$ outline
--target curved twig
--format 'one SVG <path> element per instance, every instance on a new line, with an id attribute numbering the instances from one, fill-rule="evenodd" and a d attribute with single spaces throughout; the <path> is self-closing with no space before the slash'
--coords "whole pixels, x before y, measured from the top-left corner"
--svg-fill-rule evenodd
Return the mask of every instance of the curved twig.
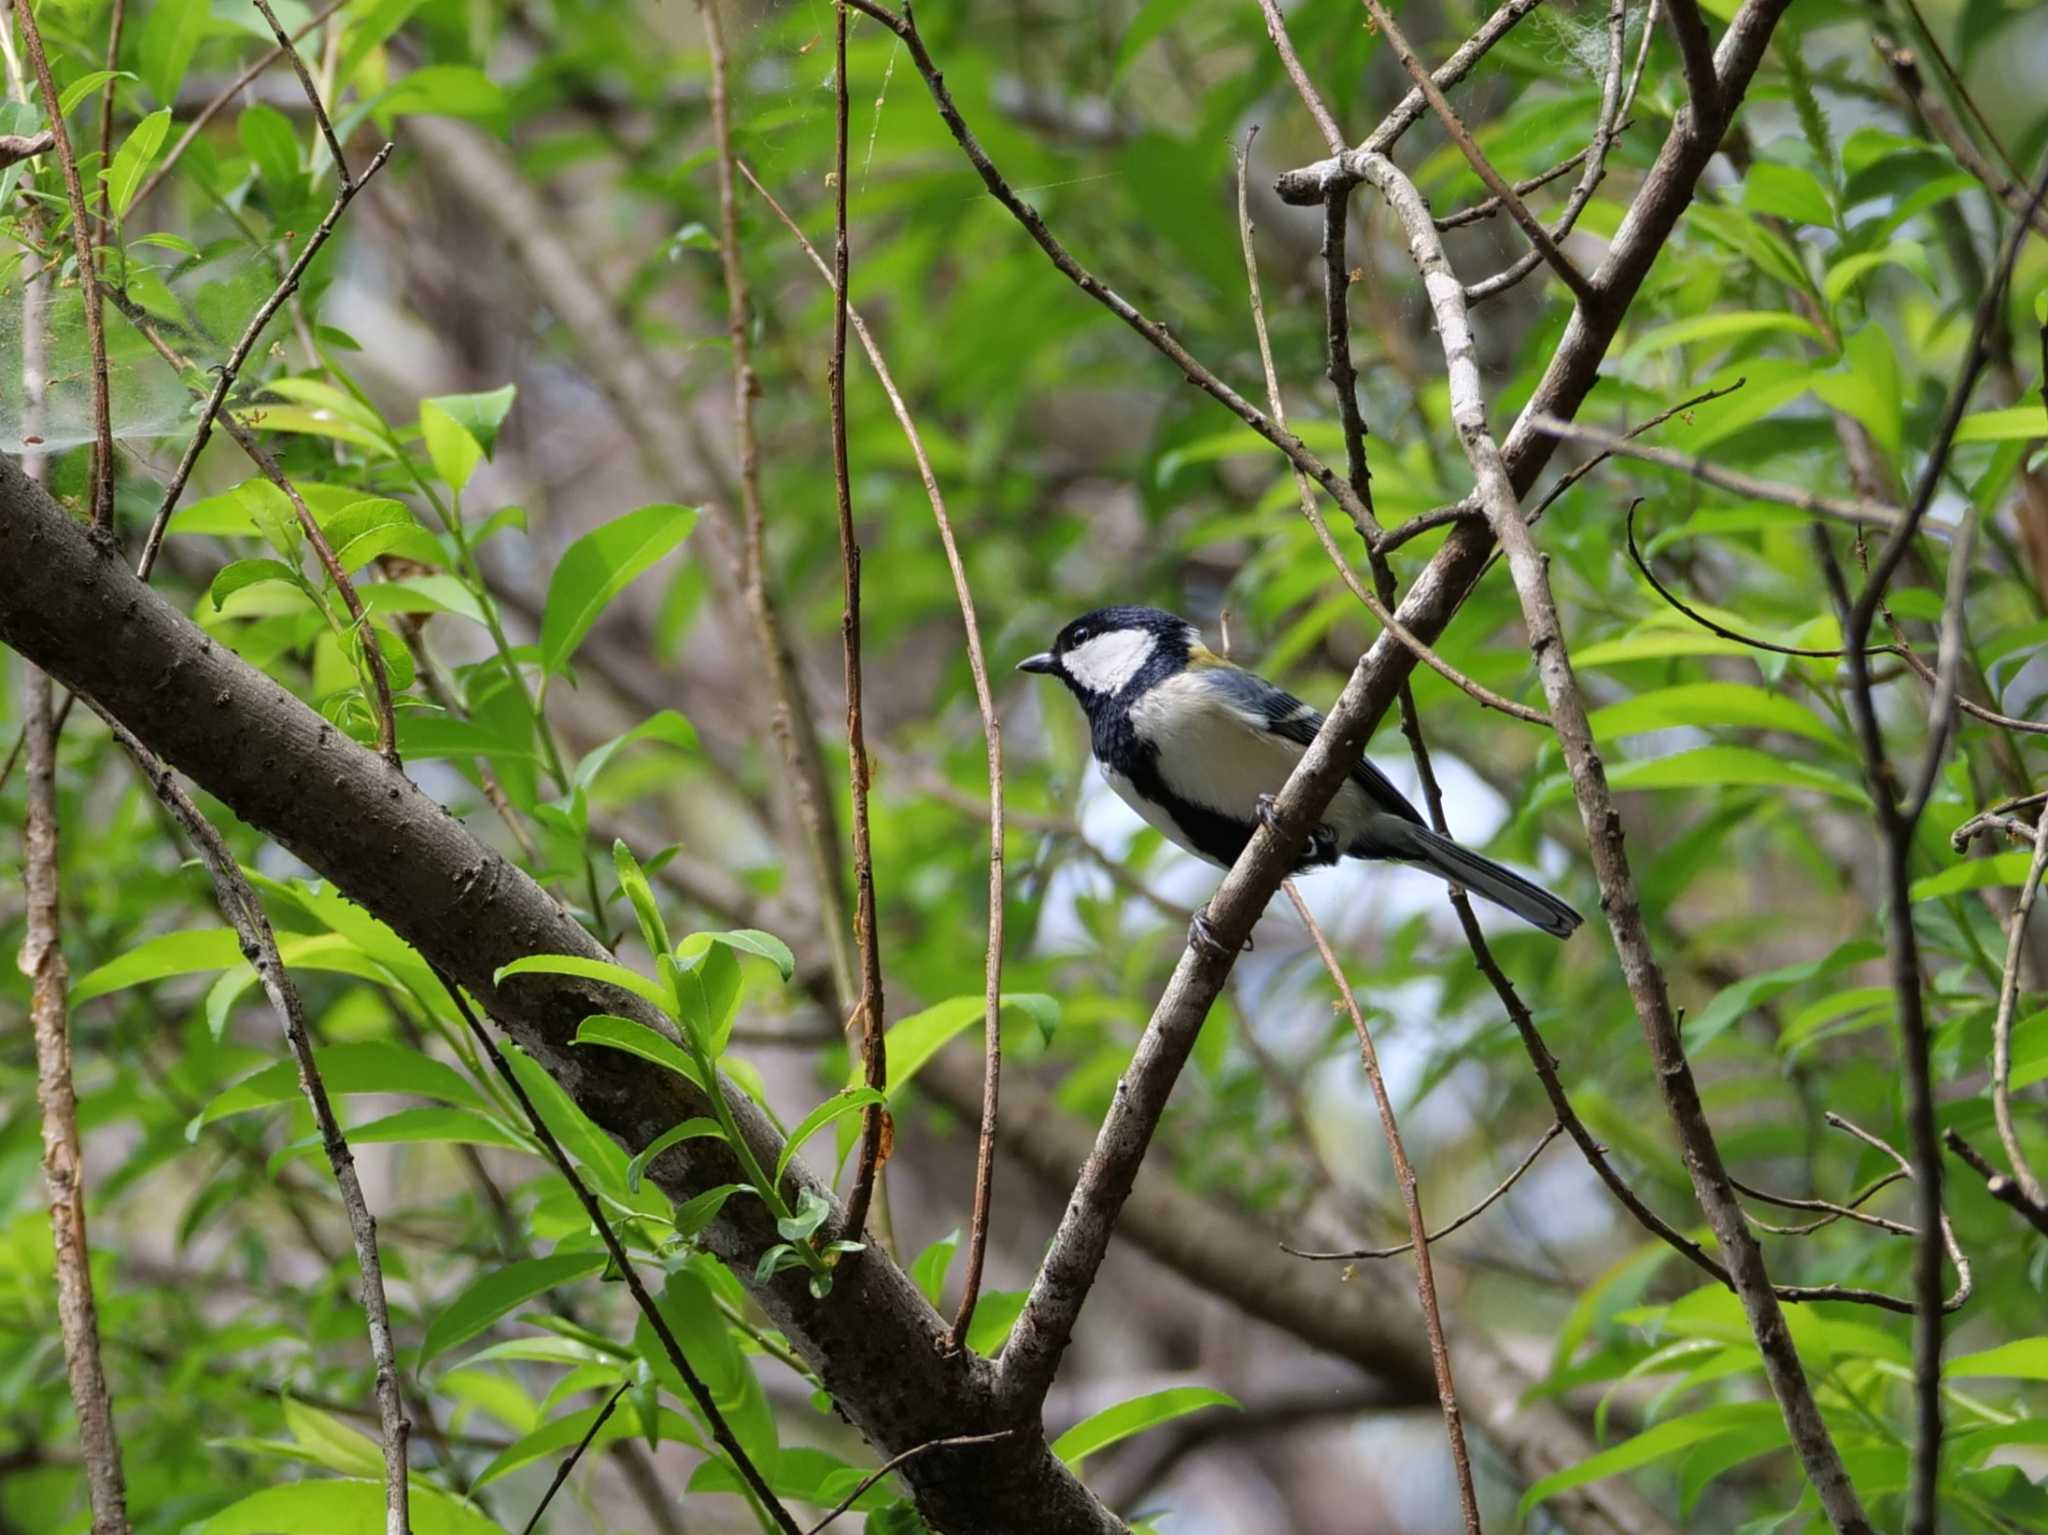
<path id="1" fill-rule="evenodd" d="M 1553 1121 L 1550 1127 L 1516 1167 L 1491 1191 L 1466 1211 L 1426 1237 L 1429 1243 L 1434 1244 L 1474 1220 L 1499 1199 L 1531 1168 L 1545 1149 L 1565 1130 L 1562 1121 Z M 1409 1251 L 1416 1245 L 1412 1240 L 1391 1247 L 1334 1252 L 1301 1250 L 1281 1241 L 1278 1246 L 1292 1256 L 1315 1261 L 1347 1261 L 1384 1259 Z"/>

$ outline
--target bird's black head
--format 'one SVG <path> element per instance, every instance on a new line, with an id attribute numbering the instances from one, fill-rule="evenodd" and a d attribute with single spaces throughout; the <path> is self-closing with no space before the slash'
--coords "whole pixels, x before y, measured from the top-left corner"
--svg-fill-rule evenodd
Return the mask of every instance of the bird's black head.
<path id="1" fill-rule="evenodd" d="M 1098 609 L 1074 619 L 1061 630 L 1051 650 L 1026 658 L 1017 669 L 1059 677 L 1084 705 L 1139 693 L 1185 668 L 1193 656 L 1208 656 L 1196 627 L 1184 619 L 1159 609 L 1137 606 L 1117 606 Z"/>

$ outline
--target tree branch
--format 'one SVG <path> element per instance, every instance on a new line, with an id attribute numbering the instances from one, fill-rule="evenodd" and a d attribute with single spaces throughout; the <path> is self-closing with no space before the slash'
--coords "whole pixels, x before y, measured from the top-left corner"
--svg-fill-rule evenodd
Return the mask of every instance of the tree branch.
<path id="1" fill-rule="evenodd" d="M 434 800 L 204 633 L 118 565 L 9 461 L 0 461 L 0 641 L 100 705 L 166 760 L 394 929 L 463 984 L 601 1127 L 635 1151 L 709 1103 L 679 1078 L 649 1073 L 629 1057 L 572 1046 L 581 1019 L 602 1010 L 657 1026 L 660 1019 L 634 997 L 572 978 L 524 976 L 501 993 L 492 982 L 497 968 L 533 952 L 604 957 L 596 942 L 530 878 L 479 843 Z M 999 1411 L 987 1362 L 941 1352 L 947 1328 L 896 1264 L 874 1250 L 840 1269 L 830 1297 L 812 1298 L 801 1276 L 786 1273 L 751 1292 L 850 1419 L 887 1456 L 932 1439 L 1016 1425 Z M 1031 1433 L 967 1454 L 928 1457 L 904 1467 L 928 1522 L 952 1535 L 1113 1535 L 1119 1526 Z M 738 1161 L 721 1144 L 699 1139 L 669 1150 L 649 1173 L 676 1203 L 739 1177 Z M 758 1201 L 731 1201 L 703 1239 L 749 1283 L 760 1255 L 781 1240 Z M 773 1162 L 782 1138 L 745 1093 L 726 1087 L 731 1112 L 758 1156 Z M 789 1174 L 798 1191 L 830 1192 L 798 1161 Z"/>
<path id="2" fill-rule="evenodd" d="M 1382 0 L 1360 1 L 1470 166 L 1528 238 L 1533 248 L 1570 290 L 1581 308 L 1594 308 L 1604 299 L 1583 272 L 1564 254 L 1543 224 L 1533 215 L 1511 185 L 1493 167 L 1427 69 L 1423 65 Z M 1611 88 L 1619 91 L 1618 75 Z"/>
<path id="3" fill-rule="evenodd" d="M 1410 250 L 1427 290 L 1446 361 L 1452 421 L 1471 465 L 1491 530 L 1507 557 L 1537 665 L 1587 835 L 1605 911 L 1699 1204 L 1713 1229 L 1759 1348 L 1765 1373 L 1822 1509 L 1843 1535 L 1874 1535 L 1816 1403 L 1754 1237 L 1747 1226 L 1698 1095 L 1622 842 L 1621 822 L 1589 727 L 1544 564 L 1527 529 L 1504 455 L 1490 432 L 1462 284 L 1450 267 L 1426 205 L 1405 174 L 1381 157 L 1364 166 L 1368 181 L 1380 192 L 1407 232 Z"/>
<path id="4" fill-rule="evenodd" d="M 31 665 L 26 674 L 27 791 L 28 812 L 23 855 L 26 916 L 19 968 L 30 981 L 30 1024 L 34 1040 L 43 1148 L 42 1164 L 49 1195 L 58 1320 L 79 1436 L 94 1535 L 126 1535 L 130 1528 L 120 1449 L 101 1352 L 87 1233 L 82 1159 L 72 1072 L 67 1001 L 68 973 L 61 946 L 55 727 L 50 676 Z"/>
<path id="5" fill-rule="evenodd" d="M 827 371 L 832 467 L 843 580 L 842 632 L 855 892 L 854 926 L 857 949 L 862 1068 L 866 1085 L 880 1093 L 887 1085 L 883 982 L 881 973 L 868 799 L 871 773 L 865 738 L 861 640 L 862 555 L 853 521 L 846 424 L 845 379 L 849 268 L 847 161 L 849 98 L 847 75 L 848 12 L 843 4 L 835 6 L 835 123 L 833 188 L 834 222 L 832 332 Z M 883 1155 L 886 1106 L 872 1102 L 863 1110 L 860 1146 L 841 1235 L 860 1241 Z"/>

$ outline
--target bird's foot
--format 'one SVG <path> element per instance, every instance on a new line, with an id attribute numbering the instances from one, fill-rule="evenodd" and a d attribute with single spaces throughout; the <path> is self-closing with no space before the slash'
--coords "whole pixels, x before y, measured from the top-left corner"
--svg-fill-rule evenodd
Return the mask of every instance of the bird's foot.
<path id="1" fill-rule="evenodd" d="M 1195 912 L 1190 922 L 1189 933 L 1191 945 L 1213 958 L 1226 960 L 1232 957 L 1232 951 L 1217 938 L 1205 906 Z M 1249 951 L 1255 946 L 1248 934 L 1242 945 L 1242 951 Z"/>
<path id="2" fill-rule="evenodd" d="M 1311 830 L 1301 861 L 1302 868 L 1327 866 L 1336 863 L 1339 853 L 1335 829 L 1327 823 L 1320 823 Z M 1277 835 L 1279 831 L 1277 797 L 1271 794 L 1261 794 L 1255 802 L 1255 816 L 1268 831 Z"/>

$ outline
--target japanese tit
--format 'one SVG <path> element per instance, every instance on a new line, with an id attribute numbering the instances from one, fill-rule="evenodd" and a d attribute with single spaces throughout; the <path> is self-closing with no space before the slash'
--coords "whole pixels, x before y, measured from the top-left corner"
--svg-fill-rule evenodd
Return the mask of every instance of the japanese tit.
<path id="1" fill-rule="evenodd" d="M 1263 814 L 1262 800 L 1278 793 L 1324 721 L 1317 709 L 1208 650 L 1195 626 L 1169 612 L 1119 605 L 1090 612 L 1066 625 L 1049 651 L 1029 657 L 1017 669 L 1059 678 L 1089 716 L 1093 754 L 1111 787 L 1139 815 L 1182 849 L 1227 869 L 1236 862 Z M 1297 871 L 1335 863 L 1339 857 L 1391 860 L 1420 868 L 1485 898 L 1553 936 L 1568 938 L 1583 918 L 1567 903 L 1516 873 L 1435 833 L 1389 780 L 1361 756 L 1312 836 Z"/>

